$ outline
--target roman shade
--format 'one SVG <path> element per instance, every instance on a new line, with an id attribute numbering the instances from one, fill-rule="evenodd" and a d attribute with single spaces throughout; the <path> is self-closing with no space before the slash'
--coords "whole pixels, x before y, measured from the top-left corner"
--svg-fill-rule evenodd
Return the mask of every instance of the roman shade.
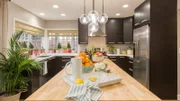
<path id="1" fill-rule="evenodd" d="M 38 36 L 44 36 L 44 30 L 30 25 L 26 24 L 21 22 L 15 21 L 15 31 L 18 32 L 22 30 L 24 30 L 24 33 L 33 35 Z"/>
<path id="2" fill-rule="evenodd" d="M 48 36 L 58 36 L 56 37 L 61 36 L 77 36 L 78 34 L 77 35 L 78 31 L 79 30 L 48 30 Z"/>

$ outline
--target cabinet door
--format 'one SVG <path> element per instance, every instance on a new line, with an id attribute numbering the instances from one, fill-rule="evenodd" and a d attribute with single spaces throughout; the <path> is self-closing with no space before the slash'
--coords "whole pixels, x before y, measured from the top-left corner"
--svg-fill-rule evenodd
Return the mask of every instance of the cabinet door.
<path id="1" fill-rule="evenodd" d="M 126 61 L 127 65 L 127 73 L 131 76 L 133 76 L 133 59 L 128 57 L 126 57 L 127 63 Z"/>
<path id="2" fill-rule="evenodd" d="M 107 23 L 106 24 L 106 30 L 107 38 L 106 36 L 107 44 L 119 44 L 123 42 L 123 19 L 119 18 L 109 18 Z"/>
<path id="3" fill-rule="evenodd" d="M 123 31 L 124 43 L 132 43 L 133 39 L 133 17 L 127 17 L 129 18 L 125 18 L 123 24 Z"/>
<path id="4" fill-rule="evenodd" d="M 121 56 L 119 57 L 118 58 L 118 66 L 126 72 L 127 72 L 128 69 L 127 68 L 126 63 L 127 65 L 126 57 L 125 56 Z"/>
<path id="5" fill-rule="evenodd" d="M 150 0 L 147 0 L 140 5 L 140 6 L 135 9 L 135 26 L 145 23 L 149 21 L 150 21 Z"/>
<path id="6" fill-rule="evenodd" d="M 118 65 L 117 57 L 115 56 L 109 56 L 108 58 L 117 65 Z"/>
<path id="7" fill-rule="evenodd" d="M 78 20 L 78 43 L 81 44 L 88 44 L 88 24 L 85 25 L 80 23 L 79 18 Z"/>

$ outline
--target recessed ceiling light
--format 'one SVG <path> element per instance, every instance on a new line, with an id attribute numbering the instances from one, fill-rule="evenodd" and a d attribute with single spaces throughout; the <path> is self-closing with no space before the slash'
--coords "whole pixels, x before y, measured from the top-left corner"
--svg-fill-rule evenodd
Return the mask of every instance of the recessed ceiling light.
<path id="1" fill-rule="evenodd" d="M 46 14 L 44 13 L 40 13 L 41 16 L 44 16 Z"/>
<path id="2" fill-rule="evenodd" d="M 61 16 L 66 16 L 66 14 L 61 14 Z"/>
<path id="3" fill-rule="evenodd" d="M 120 13 L 116 13 L 116 16 L 120 16 Z"/>
<path id="4" fill-rule="evenodd" d="M 126 4 L 122 6 L 124 7 L 122 8 L 128 8 L 130 6 Z"/>
<path id="5" fill-rule="evenodd" d="M 59 8 L 59 6 L 57 5 L 53 5 L 53 8 Z"/>

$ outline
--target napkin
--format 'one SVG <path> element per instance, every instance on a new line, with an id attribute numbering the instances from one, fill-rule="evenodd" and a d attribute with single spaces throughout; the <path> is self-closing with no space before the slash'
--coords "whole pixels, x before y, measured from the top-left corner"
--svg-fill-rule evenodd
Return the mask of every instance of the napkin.
<path id="1" fill-rule="evenodd" d="M 68 93 L 65 97 L 65 99 L 72 99 L 78 101 L 89 101 L 94 100 L 92 101 L 97 101 L 102 94 L 103 92 L 98 86 L 98 84 L 88 81 L 87 83 L 79 85 L 75 84 L 72 85 Z"/>

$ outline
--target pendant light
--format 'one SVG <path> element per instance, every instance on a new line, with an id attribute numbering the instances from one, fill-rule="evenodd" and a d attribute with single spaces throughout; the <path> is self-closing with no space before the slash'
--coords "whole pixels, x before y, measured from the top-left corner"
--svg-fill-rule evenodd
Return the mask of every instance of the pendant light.
<path id="1" fill-rule="evenodd" d="M 88 13 L 89 20 L 93 23 L 97 23 L 97 21 L 99 17 L 99 15 L 97 11 L 95 11 L 95 0 L 93 0 L 93 8 L 92 6 L 93 10 Z"/>
<path id="2" fill-rule="evenodd" d="M 99 26 L 98 23 L 90 23 L 88 26 L 88 28 L 90 32 L 90 33 L 97 32 L 99 30 Z"/>
<path id="3" fill-rule="evenodd" d="M 86 5 L 85 7 L 86 3 L 86 0 L 84 0 L 84 15 L 83 13 L 80 17 L 80 22 L 83 24 L 88 24 L 90 20 L 89 19 L 87 15 L 86 14 Z"/>
<path id="4" fill-rule="evenodd" d="M 102 12 L 99 16 L 98 21 L 99 23 L 104 24 L 108 21 L 108 17 L 106 13 L 104 12 L 104 8 L 105 4 L 104 6 L 104 0 L 102 0 Z"/>

